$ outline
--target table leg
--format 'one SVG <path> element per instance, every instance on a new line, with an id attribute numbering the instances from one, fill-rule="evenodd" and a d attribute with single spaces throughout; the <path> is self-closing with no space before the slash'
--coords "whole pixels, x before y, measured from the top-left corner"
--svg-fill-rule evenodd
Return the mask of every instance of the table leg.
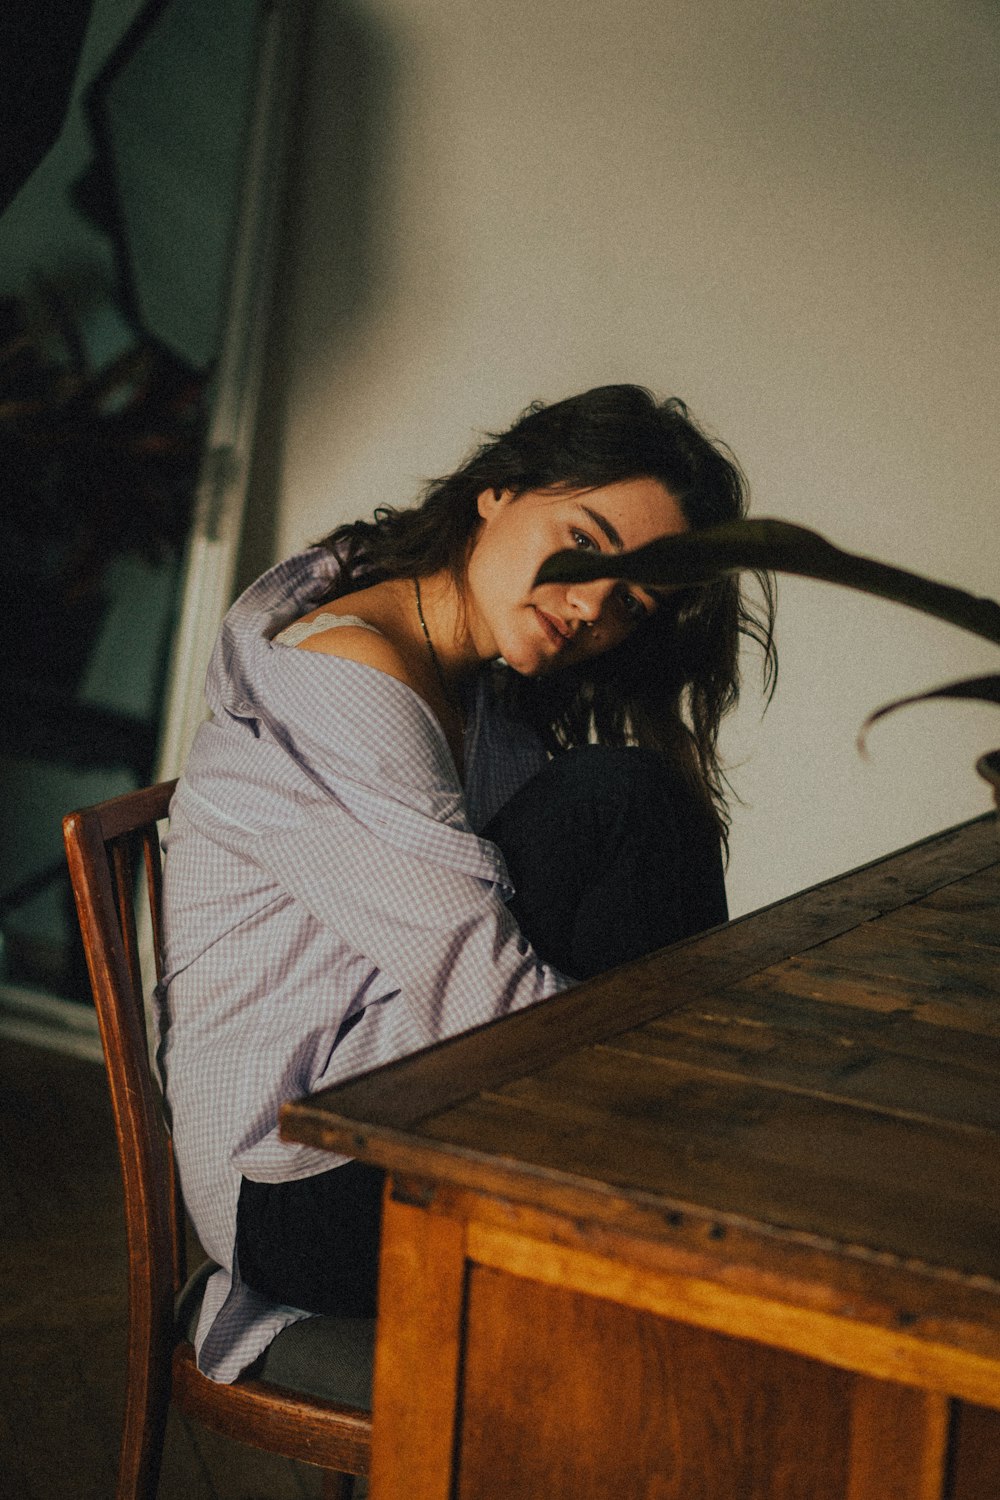
<path id="1" fill-rule="evenodd" d="M 398 1199 L 390 1182 L 385 1198 L 379 1292 L 379 1326 L 391 1330 L 391 1337 L 379 1338 L 376 1351 L 374 1393 L 374 1434 L 370 1489 L 372 1500 L 446 1500 L 450 1493 L 465 1273 L 465 1225 Z"/>
<path id="2" fill-rule="evenodd" d="M 948 1396 L 858 1375 L 852 1393 L 848 1482 L 846 1500 L 943 1500 L 950 1411 Z"/>

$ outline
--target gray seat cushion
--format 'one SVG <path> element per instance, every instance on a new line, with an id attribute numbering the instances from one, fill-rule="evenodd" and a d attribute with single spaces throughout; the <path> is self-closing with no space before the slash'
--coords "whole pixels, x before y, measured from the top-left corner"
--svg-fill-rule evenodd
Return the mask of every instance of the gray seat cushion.
<path id="1" fill-rule="evenodd" d="M 301 1393 L 361 1408 L 370 1411 L 375 1337 L 375 1319 L 323 1316 L 305 1318 L 281 1331 L 247 1373 L 261 1379 Z M 206 1283 L 217 1267 L 210 1260 L 197 1269 L 178 1296 L 175 1313 L 179 1330 L 188 1341 L 193 1340 Z"/>

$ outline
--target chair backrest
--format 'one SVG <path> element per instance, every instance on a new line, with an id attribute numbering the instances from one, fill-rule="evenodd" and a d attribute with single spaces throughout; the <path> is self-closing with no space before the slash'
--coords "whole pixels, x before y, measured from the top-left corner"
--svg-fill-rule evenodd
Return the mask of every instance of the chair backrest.
<path id="1" fill-rule="evenodd" d="M 136 892 L 140 882 L 145 886 L 151 920 L 156 979 L 161 974 L 161 862 L 158 823 L 166 818 L 174 780 L 130 793 L 67 815 L 63 821 L 64 841 L 106 1062 L 125 1192 L 125 1211 L 129 1258 L 129 1336 L 155 1360 L 171 1347 L 174 1337 L 174 1298 L 185 1277 L 184 1226 L 172 1150 L 150 1064 L 145 1019 L 145 993 L 153 976 L 143 976 L 136 912 Z"/>

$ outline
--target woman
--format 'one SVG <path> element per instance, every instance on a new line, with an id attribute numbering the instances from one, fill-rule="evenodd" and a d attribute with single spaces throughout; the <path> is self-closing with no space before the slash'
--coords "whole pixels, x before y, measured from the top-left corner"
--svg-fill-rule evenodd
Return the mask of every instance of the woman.
<path id="1" fill-rule="evenodd" d="M 284 1326 L 310 1311 L 370 1315 L 374 1308 L 380 1173 L 277 1138 L 279 1104 L 545 998 L 575 980 L 726 919 L 721 853 L 727 821 L 716 741 L 721 716 L 737 700 L 739 634 L 759 640 L 773 666 L 771 588 L 759 619 L 744 606 L 736 580 L 660 594 L 620 582 L 534 585 L 542 561 L 565 547 L 611 552 L 742 515 L 745 495 L 737 466 L 698 430 L 679 401 L 661 403 L 637 386 L 607 386 L 526 414 L 427 492 L 421 507 L 338 528 L 318 546 L 271 569 L 227 615 L 208 675 L 212 719 L 201 728 L 172 806 L 164 884 L 166 971 L 160 991 L 160 1058 L 186 1201 L 205 1248 L 220 1264 L 207 1289 L 196 1341 L 201 1369 L 231 1381 Z"/>

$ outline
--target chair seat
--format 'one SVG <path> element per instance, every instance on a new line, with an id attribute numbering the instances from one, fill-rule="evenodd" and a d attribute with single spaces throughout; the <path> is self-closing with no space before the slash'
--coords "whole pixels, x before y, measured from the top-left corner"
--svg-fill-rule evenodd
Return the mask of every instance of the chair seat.
<path id="1" fill-rule="evenodd" d="M 281 1331 L 247 1373 L 255 1378 L 297 1393 L 370 1411 L 372 1404 L 372 1384 L 375 1338 L 375 1319 L 314 1315 L 300 1320 Z M 193 1342 L 207 1281 L 218 1267 L 208 1260 L 194 1272 L 176 1299 L 177 1329 L 188 1342 Z"/>

